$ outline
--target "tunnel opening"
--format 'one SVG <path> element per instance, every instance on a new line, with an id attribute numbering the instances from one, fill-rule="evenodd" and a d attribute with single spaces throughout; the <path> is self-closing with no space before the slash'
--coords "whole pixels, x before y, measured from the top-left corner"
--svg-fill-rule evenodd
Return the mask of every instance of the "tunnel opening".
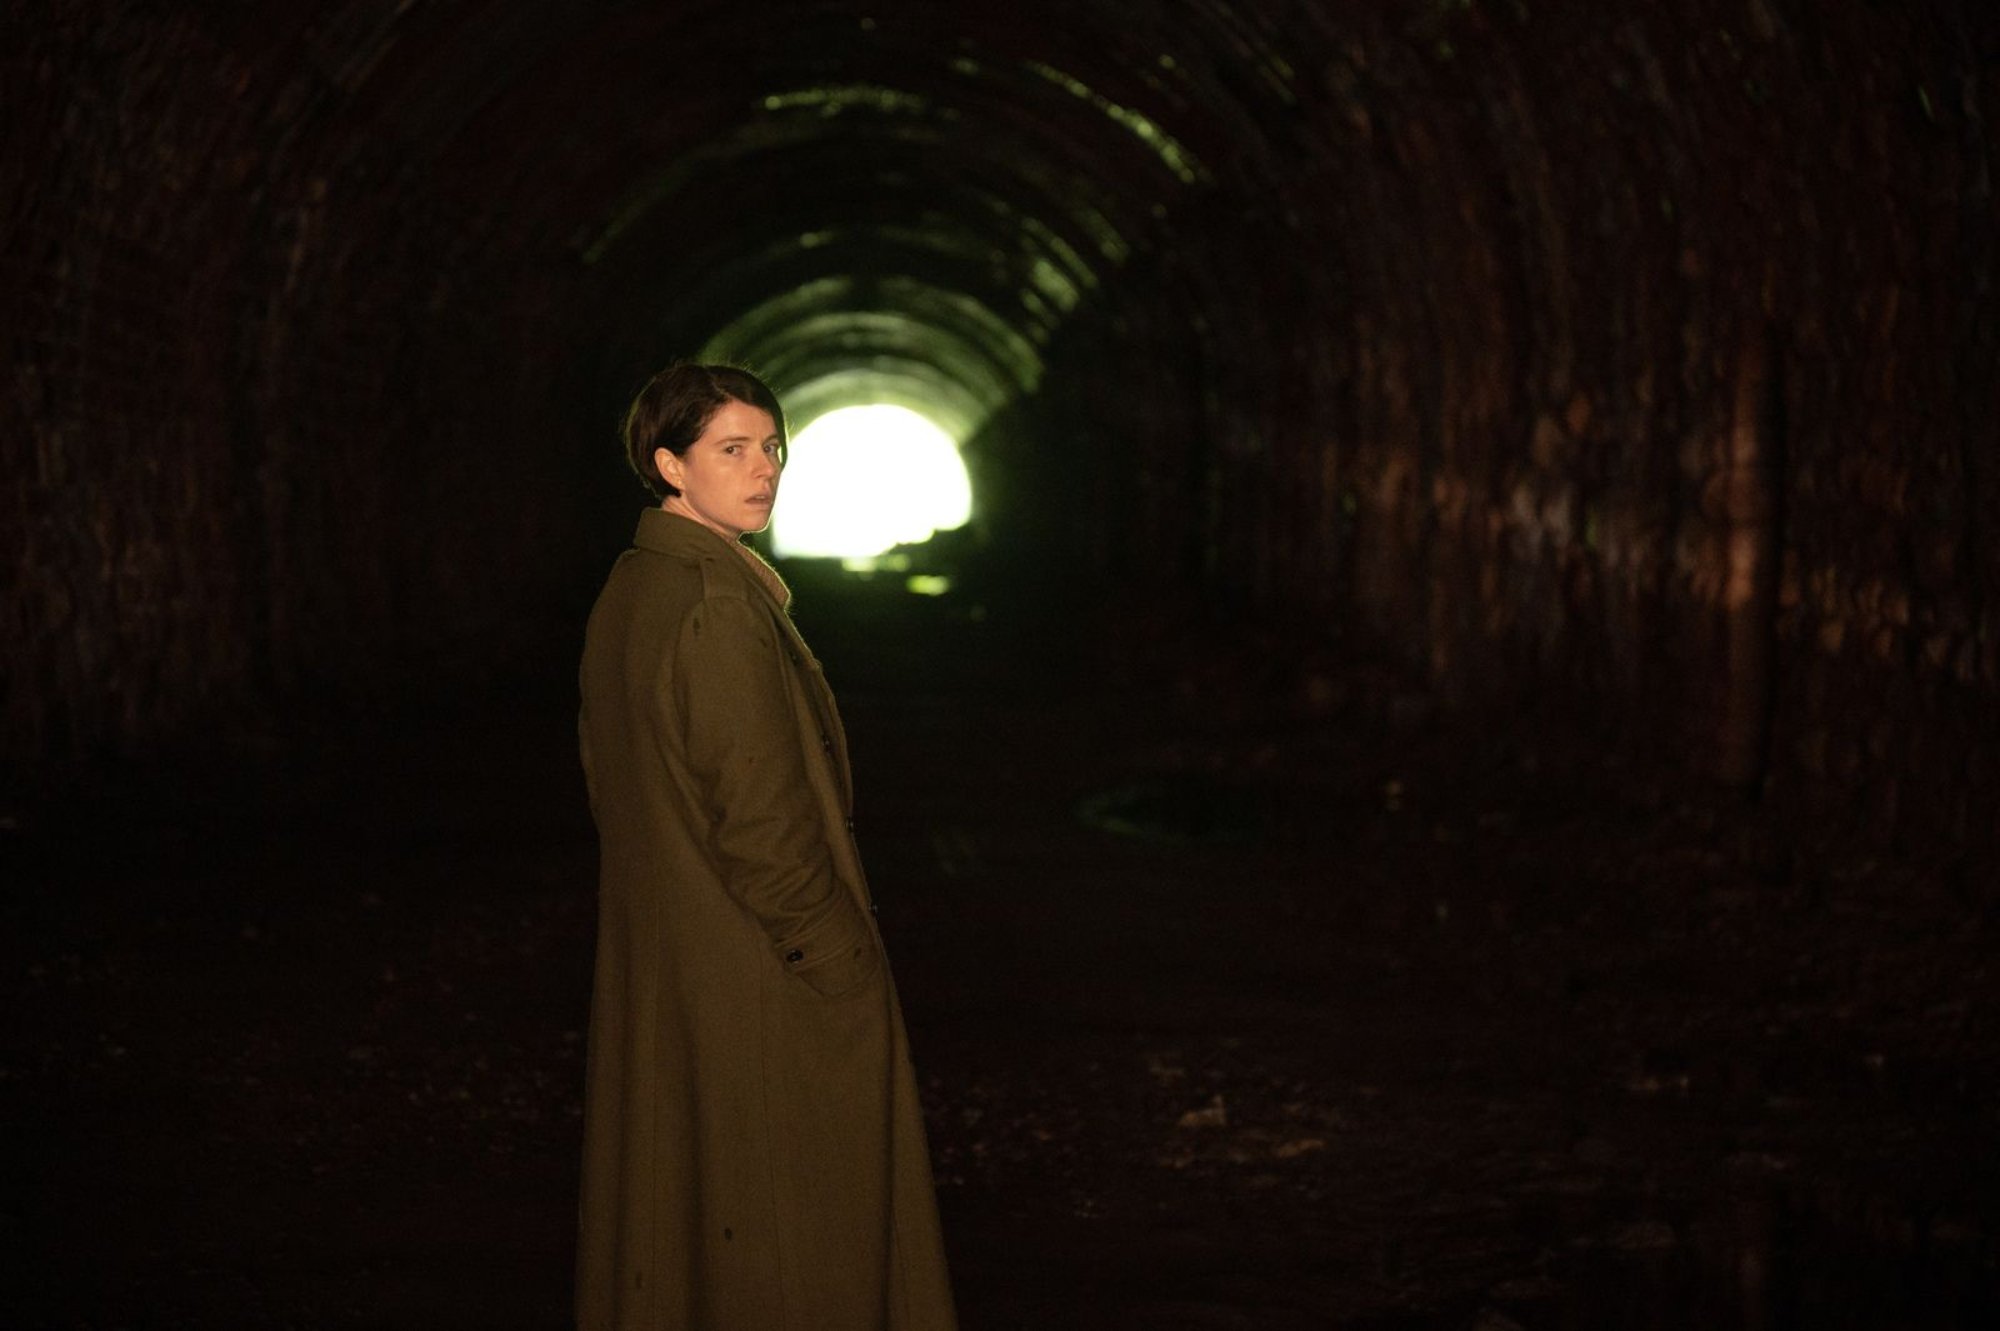
<path id="1" fill-rule="evenodd" d="M 892 550 L 928 543 L 937 532 L 961 529 L 973 513 L 973 493 L 958 441 L 925 414 L 895 403 L 875 402 L 836 408 L 806 423 L 791 439 L 783 486 L 770 537 L 773 554 L 781 558 L 837 558 L 848 571 L 867 572 L 894 566 Z M 918 589 L 934 590 L 935 582 L 925 582 Z"/>
<path id="2" fill-rule="evenodd" d="M 1004 580 L 1043 560 L 1019 515 L 1015 475 L 1046 440 L 1041 408 L 1046 333 L 1022 324 L 1002 291 L 969 289 L 962 273 L 929 267 L 900 243 L 887 254 L 810 235 L 797 238 L 788 262 L 755 275 L 767 291 L 699 340 L 700 358 L 752 367 L 775 388 L 794 428 L 785 484 L 771 530 L 752 539 L 811 600 L 834 598 L 856 612 L 860 603 L 941 597 L 991 585 L 994 566 L 1005 565 Z M 953 249 L 972 243 L 943 224 L 909 243 Z M 1021 303 L 1033 300 L 1032 283 L 1013 293 Z M 858 435 L 848 433 L 857 422 L 873 422 Z"/>

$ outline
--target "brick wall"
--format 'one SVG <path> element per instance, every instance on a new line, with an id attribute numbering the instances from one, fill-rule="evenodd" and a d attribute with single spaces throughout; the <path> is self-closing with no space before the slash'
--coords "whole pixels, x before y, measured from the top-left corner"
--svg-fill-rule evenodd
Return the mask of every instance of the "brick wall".
<path id="1" fill-rule="evenodd" d="M 1305 88 L 1296 146 L 1197 211 L 1116 286 L 1105 322 L 1071 327 L 1050 390 L 1095 431 L 1141 425 L 1134 466 L 1106 476 L 1097 511 L 1134 510 L 1103 542 L 1126 580 L 1199 581 L 1211 600 L 1315 630 L 1357 628 L 1450 701 L 1549 700 L 1591 707 L 1613 737 L 1674 755 L 1689 768 L 1912 844 L 1990 837 L 2000 730 L 2000 488 L 1996 468 L 1990 94 L 1979 81 L 1995 28 L 1968 5 L 1902 9 L 1719 3 L 1626 17 L 1597 6 L 1444 6 L 1397 27 L 1369 19 L 1291 48 Z"/>
<path id="2" fill-rule="evenodd" d="M 915 263 L 1006 311 L 991 198 L 1029 190 L 1057 234 L 1088 238 L 1093 287 L 1045 347 L 1042 398 L 1010 407 L 1026 471 L 1048 461 L 1083 496 L 1047 539 L 1168 604 L 1199 599 L 1307 639 L 1346 632 L 1399 659 L 1447 702 L 1560 699 L 1701 772 L 1912 844 L 1990 835 L 2000 728 L 2000 481 L 1995 481 L 1991 7 L 1955 0 L 1909 6 L 1706 0 L 1672 9 L 1582 2 L 1160 10 L 1132 50 L 966 10 L 980 58 L 957 60 L 942 7 L 884 8 L 879 39 L 828 17 L 769 28 L 751 55 L 721 7 L 707 26 L 632 8 L 311 5 L 300 15 L 82 0 L 0 19 L 0 185 L 11 376 L 0 394 L 0 541 L 6 542 L 0 751 L 20 774 L 160 744 L 268 736 L 310 701 L 399 697 L 573 650 L 563 616 L 600 557 L 610 403 L 673 321 L 684 352 L 707 333 L 675 299 L 692 288 L 727 318 L 722 271 L 752 305 L 808 278 L 812 253 L 868 255 L 862 285 Z M 907 93 L 811 116 L 719 83 L 657 77 L 708 42 L 784 94 L 853 69 Z M 819 216 L 799 179 L 824 143 L 855 173 L 811 182 L 862 245 L 805 247 Z M 1052 514 L 1040 476 L 998 488 L 1028 519 L 993 538 L 1036 541 Z M 1117 9 L 1081 6 L 1078 31 L 1125 31 Z M 1204 167 L 1166 170 L 1154 121 Z M 1127 68 L 1157 38 L 1176 59 Z"/>
<path id="3" fill-rule="evenodd" d="M 197 12 L 108 3 L 69 5 L 43 21 L 9 20 L 0 198 L 7 200 L 10 375 L 0 427 L 9 586 L 0 606 L 10 659 L 0 723 L 5 758 L 29 777 L 151 746 L 267 738 L 303 702 L 337 705 L 409 690 L 422 672 L 484 670 L 535 618 L 563 561 L 561 439 L 548 396 L 563 344 L 551 317 L 559 293 L 533 254 L 481 253 L 463 240 L 479 221 L 409 168 L 398 142 L 350 116 L 328 74 L 228 46 Z"/>

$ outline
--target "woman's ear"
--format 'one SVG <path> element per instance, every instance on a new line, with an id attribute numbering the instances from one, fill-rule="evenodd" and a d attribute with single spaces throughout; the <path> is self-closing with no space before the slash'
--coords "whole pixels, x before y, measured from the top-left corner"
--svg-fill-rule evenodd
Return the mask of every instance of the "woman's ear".
<path id="1" fill-rule="evenodd" d="M 682 460 L 670 450 L 664 447 L 656 448 L 653 459 L 657 470 L 663 479 L 677 490 L 682 488 L 683 470 Z"/>

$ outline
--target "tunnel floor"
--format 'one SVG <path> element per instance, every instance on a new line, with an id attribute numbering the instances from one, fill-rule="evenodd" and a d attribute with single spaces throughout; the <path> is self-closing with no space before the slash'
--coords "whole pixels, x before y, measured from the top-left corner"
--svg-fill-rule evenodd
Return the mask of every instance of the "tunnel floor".
<path id="1" fill-rule="evenodd" d="M 1027 634 L 938 601 L 800 617 L 842 695 L 856 754 L 860 830 L 917 1053 L 961 1311 L 966 1328 L 1945 1327 L 1998 1325 L 1995 988 L 1988 888 L 1919 847 L 1864 856 L 1839 829 L 1788 827 L 1741 801 L 1605 755 L 1585 730 L 1491 714 L 1455 717 L 1383 672 L 1340 662 L 1275 683 L 1251 638 Z M 8 825 L 10 1052 L 0 1086 L 11 1131 L 4 1248 L 16 1255 L 10 1326 L 555 1328 L 567 1323 L 595 853 L 575 765 L 568 681 L 549 686 L 371 725 L 311 726 L 254 784 L 203 772 L 143 772 Z"/>

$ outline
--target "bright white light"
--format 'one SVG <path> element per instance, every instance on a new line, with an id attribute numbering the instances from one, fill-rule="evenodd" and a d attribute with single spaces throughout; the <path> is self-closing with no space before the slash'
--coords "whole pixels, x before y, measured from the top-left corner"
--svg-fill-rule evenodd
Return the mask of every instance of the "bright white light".
<path id="1" fill-rule="evenodd" d="M 915 412 L 893 405 L 872 405 L 839 409 L 813 420 L 792 439 L 771 531 L 774 553 L 783 556 L 826 556 L 864 559 L 963 525 L 972 513 L 969 478 L 954 441 L 936 425 Z"/>

